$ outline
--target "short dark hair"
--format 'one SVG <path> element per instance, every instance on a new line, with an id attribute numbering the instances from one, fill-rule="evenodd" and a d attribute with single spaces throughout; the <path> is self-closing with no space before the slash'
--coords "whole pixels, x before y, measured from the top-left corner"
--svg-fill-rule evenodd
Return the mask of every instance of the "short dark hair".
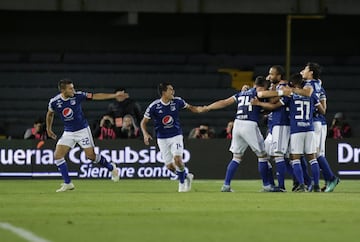
<path id="1" fill-rule="evenodd" d="M 257 76 L 255 80 L 255 84 L 256 86 L 268 88 L 270 86 L 270 82 L 269 80 L 265 80 L 267 79 L 263 76 Z"/>
<path id="2" fill-rule="evenodd" d="M 308 66 L 309 70 L 313 72 L 313 78 L 315 79 L 319 79 L 320 77 L 321 72 L 321 68 L 319 64 L 317 63 L 311 62 L 309 62 L 305 65 Z"/>
<path id="3" fill-rule="evenodd" d="M 163 82 L 159 84 L 158 89 L 158 93 L 161 98 L 163 92 L 166 92 L 169 85 L 172 85 L 168 82 Z"/>
<path id="4" fill-rule="evenodd" d="M 70 79 L 66 79 L 68 78 L 64 79 L 63 79 L 58 82 L 58 90 L 60 91 L 64 89 L 65 89 L 66 85 L 73 84 L 72 80 Z"/>
<path id="5" fill-rule="evenodd" d="M 277 73 L 277 74 L 281 75 L 281 79 L 284 80 L 285 76 L 285 69 L 280 65 L 273 65 L 275 66 L 271 66 L 271 68 L 276 69 Z"/>
<path id="6" fill-rule="evenodd" d="M 289 81 L 290 85 L 295 86 L 301 86 L 303 82 L 303 78 L 301 74 L 299 73 L 294 73 L 296 74 L 292 74 L 290 77 L 290 80 Z"/>

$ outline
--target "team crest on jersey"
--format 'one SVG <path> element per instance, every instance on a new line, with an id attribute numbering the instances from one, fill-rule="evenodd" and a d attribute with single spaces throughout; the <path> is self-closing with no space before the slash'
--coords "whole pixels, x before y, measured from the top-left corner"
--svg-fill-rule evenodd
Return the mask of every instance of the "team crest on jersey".
<path id="1" fill-rule="evenodd" d="M 170 110 L 173 111 L 177 110 L 176 109 L 176 108 L 175 104 L 171 104 L 170 106 Z"/>
<path id="2" fill-rule="evenodd" d="M 171 126 L 174 122 L 174 120 L 172 116 L 168 115 L 166 115 L 166 116 L 162 118 L 162 122 L 164 126 Z"/>
<path id="3" fill-rule="evenodd" d="M 72 118 L 74 113 L 72 109 L 67 107 L 68 108 L 63 109 L 62 114 L 63 115 L 65 119 L 70 119 Z"/>
<path id="4" fill-rule="evenodd" d="M 71 105 L 75 105 L 76 104 L 76 100 L 75 99 L 72 99 L 71 101 L 70 99 L 70 103 Z"/>

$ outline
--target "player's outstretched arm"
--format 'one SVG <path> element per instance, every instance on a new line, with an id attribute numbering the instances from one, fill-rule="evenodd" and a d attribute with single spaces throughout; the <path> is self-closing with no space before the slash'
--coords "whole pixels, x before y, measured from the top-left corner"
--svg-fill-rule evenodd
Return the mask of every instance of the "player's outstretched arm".
<path id="1" fill-rule="evenodd" d="M 145 145 L 149 145 L 150 144 L 150 140 L 152 140 L 152 139 L 151 135 L 147 132 L 147 124 L 149 121 L 149 119 L 145 117 L 144 117 L 141 122 L 140 125 L 144 138 L 144 141 Z"/>
<path id="2" fill-rule="evenodd" d="M 95 100 L 102 100 L 113 99 L 117 97 L 125 97 L 125 98 L 129 97 L 129 94 L 124 92 L 125 91 L 119 91 L 115 93 L 94 93 L 92 99 Z"/>
<path id="3" fill-rule="evenodd" d="M 219 100 L 211 104 L 204 107 L 206 111 L 214 110 L 219 109 L 225 108 L 226 107 L 236 102 L 235 101 L 235 100 L 233 96 L 230 97 L 226 99 L 220 100 Z"/>
<path id="4" fill-rule="evenodd" d="M 203 107 L 197 106 L 195 106 L 188 104 L 186 108 L 192 112 L 195 113 L 202 113 L 204 112 Z"/>
<path id="5" fill-rule="evenodd" d="M 54 116 L 54 112 L 49 110 L 48 109 L 46 116 L 46 127 L 47 133 L 50 138 L 55 139 L 57 138 L 56 134 L 52 131 L 52 127 Z"/>

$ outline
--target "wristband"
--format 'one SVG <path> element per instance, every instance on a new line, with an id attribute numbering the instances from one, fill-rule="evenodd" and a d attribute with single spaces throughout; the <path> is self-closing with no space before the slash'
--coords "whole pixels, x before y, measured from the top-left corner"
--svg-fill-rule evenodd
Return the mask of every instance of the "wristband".
<path id="1" fill-rule="evenodd" d="M 284 93 L 283 90 L 277 90 L 278 97 L 279 96 L 283 96 Z"/>

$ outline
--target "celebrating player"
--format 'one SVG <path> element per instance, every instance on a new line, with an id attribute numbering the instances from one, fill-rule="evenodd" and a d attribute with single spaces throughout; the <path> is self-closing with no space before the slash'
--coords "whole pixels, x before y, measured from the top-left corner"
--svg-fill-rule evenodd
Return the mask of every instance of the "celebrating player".
<path id="1" fill-rule="evenodd" d="M 186 174 L 185 170 L 185 166 L 182 160 L 184 146 L 183 143 L 183 133 L 180 125 L 179 116 L 179 111 L 182 109 L 187 109 L 198 114 L 200 107 L 193 106 L 185 102 L 182 98 L 174 96 L 175 92 L 173 86 L 169 83 L 160 83 L 158 87 L 160 98 L 152 102 L 147 108 L 141 123 L 141 129 L 144 136 L 144 142 L 147 146 L 152 138 L 147 129 L 147 124 L 151 118 L 153 120 L 157 137 L 157 142 L 164 162 L 167 168 L 178 175 L 179 181 L 179 185 L 178 192 L 187 192 L 191 190 L 191 185 L 193 178 L 193 174 L 190 173 Z"/>
<path id="2" fill-rule="evenodd" d="M 264 140 L 259 129 L 258 124 L 259 116 L 261 111 L 261 107 L 251 105 L 250 100 L 257 96 L 257 92 L 267 90 L 269 86 L 269 81 L 262 76 L 258 76 L 255 81 L 255 87 L 248 90 L 241 91 L 226 99 L 219 100 L 207 106 L 203 106 L 202 112 L 224 108 L 237 102 L 237 110 L 233 128 L 231 145 L 229 150 L 233 153 L 233 157 L 228 165 L 224 183 L 221 189 L 222 192 L 232 192 L 230 184 L 233 177 L 243 157 L 244 153 L 248 146 L 254 151 L 258 158 L 258 168 L 263 181 L 263 187 L 264 191 L 272 191 L 273 188 L 268 178 L 268 160 L 264 145 Z"/>
<path id="3" fill-rule="evenodd" d="M 94 153 L 94 143 L 90 128 L 82 110 L 81 102 L 87 99 L 98 100 L 112 99 L 116 97 L 127 96 L 127 94 L 123 92 L 118 92 L 114 94 L 100 93 L 90 93 L 78 91 L 76 92 L 72 81 L 68 79 L 59 80 L 58 87 L 60 93 L 51 99 L 50 100 L 46 117 L 46 124 L 48 136 L 54 139 L 58 138 L 52 130 L 52 126 L 55 112 L 59 114 L 64 124 L 64 131 L 57 143 L 54 155 L 55 163 L 61 173 L 64 182 L 56 192 L 64 192 L 75 188 L 68 173 L 68 168 L 64 157 L 72 147 L 73 148 L 78 143 L 83 149 L 87 158 L 107 168 L 111 171 L 112 181 L 119 181 L 119 174 L 115 164 L 108 161 L 102 156 Z"/>

